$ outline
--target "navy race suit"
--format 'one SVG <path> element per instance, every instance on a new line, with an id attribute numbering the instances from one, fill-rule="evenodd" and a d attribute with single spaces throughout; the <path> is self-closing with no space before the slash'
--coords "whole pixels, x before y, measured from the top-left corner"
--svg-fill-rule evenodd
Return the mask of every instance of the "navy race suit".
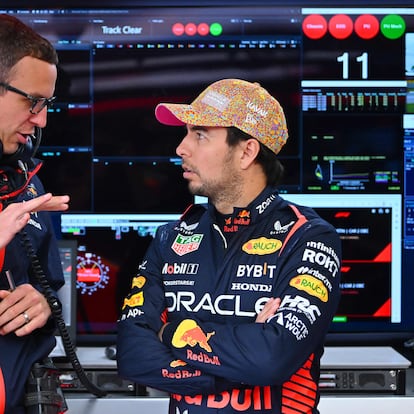
<path id="1" fill-rule="evenodd" d="M 3 379 L 0 383 L 0 398 L 6 398 L 6 414 L 19 414 L 25 412 L 22 401 L 26 379 L 33 363 L 47 356 L 55 345 L 54 324 L 51 320 L 46 326 L 33 332 L 29 335 L 18 337 L 13 333 L 0 337 L 0 369 Z M 49 214 L 45 212 L 31 213 L 29 222 L 24 229 L 28 236 L 37 255 L 43 271 L 48 279 L 52 289 L 56 291 L 63 285 L 64 280 L 60 258 Z M 17 234 L 7 246 L 4 252 L 4 260 L 0 276 L 0 289 L 9 289 L 6 281 L 5 270 L 11 270 L 17 286 L 21 284 L 28 283 L 38 286 L 32 272 L 30 261 L 22 244 L 21 235 Z M 5 207 L 8 203 L 29 200 L 44 193 L 44 189 L 39 179 L 35 174 L 41 166 L 40 161 L 35 161 L 25 173 L 18 168 L 13 172 L 10 167 L 0 167 L 1 173 L 13 178 L 13 182 L 18 182 L 17 187 L 1 195 L 2 207 Z"/>
<path id="2" fill-rule="evenodd" d="M 132 283 L 132 289 L 124 301 L 118 327 L 118 366 L 120 375 L 133 381 L 171 393 L 169 414 L 230 413 L 282 413 L 286 414 L 317 413 L 319 367 L 325 336 L 338 304 L 341 255 L 339 238 L 335 229 L 309 208 L 294 205 L 279 197 L 275 189 L 267 188 L 247 208 L 237 209 L 231 217 L 225 217 L 223 224 L 218 224 L 213 206 L 193 206 L 175 223 L 167 224 L 159 228 Z M 265 323 L 255 323 L 256 316 L 270 297 L 280 297 L 282 301 L 277 313 Z M 165 321 L 169 322 L 160 341 L 157 334 Z"/>

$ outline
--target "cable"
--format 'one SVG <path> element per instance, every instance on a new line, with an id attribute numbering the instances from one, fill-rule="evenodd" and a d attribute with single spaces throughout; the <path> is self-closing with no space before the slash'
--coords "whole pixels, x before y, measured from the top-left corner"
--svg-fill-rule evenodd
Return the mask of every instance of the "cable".
<path id="1" fill-rule="evenodd" d="M 43 290 L 44 295 L 51 309 L 52 315 L 55 321 L 61 336 L 65 352 L 71 363 L 78 377 L 78 378 L 88 391 L 98 397 L 103 397 L 108 393 L 91 382 L 87 376 L 78 358 L 62 315 L 62 308 L 60 303 L 55 296 L 44 273 L 38 258 L 34 250 L 30 239 L 25 231 L 21 229 L 20 234 L 22 238 L 22 243 L 29 257 L 35 277 Z"/>

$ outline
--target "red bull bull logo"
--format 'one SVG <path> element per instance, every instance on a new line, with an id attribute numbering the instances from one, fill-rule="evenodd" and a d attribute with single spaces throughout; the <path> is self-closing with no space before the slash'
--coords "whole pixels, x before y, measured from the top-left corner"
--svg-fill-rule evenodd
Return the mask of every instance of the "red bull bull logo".
<path id="1" fill-rule="evenodd" d="M 234 224 L 237 225 L 242 225 L 246 226 L 250 224 L 250 212 L 247 210 L 243 210 L 239 212 L 237 216 L 234 220 Z"/>
<path id="2" fill-rule="evenodd" d="M 247 210 L 243 210 L 238 213 L 238 217 L 243 218 L 250 218 L 250 212 Z"/>
<path id="3" fill-rule="evenodd" d="M 214 331 L 210 333 L 205 334 L 195 321 L 191 319 L 183 320 L 177 328 L 173 336 L 172 343 L 176 348 L 182 348 L 188 345 L 192 347 L 199 345 L 203 349 L 208 352 L 212 352 L 212 348 L 208 343 L 209 339 L 216 333 Z"/>
<path id="4" fill-rule="evenodd" d="M 179 360 L 174 360 L 170 363 L 170 367 L 175 368 L 185 366 L 188 364 L 186 362 L 178 359 Z"/>

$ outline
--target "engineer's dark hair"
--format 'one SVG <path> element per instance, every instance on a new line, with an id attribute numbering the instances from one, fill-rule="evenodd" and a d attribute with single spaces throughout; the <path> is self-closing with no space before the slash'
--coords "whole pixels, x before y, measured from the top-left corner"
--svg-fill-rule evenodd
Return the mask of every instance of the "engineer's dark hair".
<path id="1" fill-rule="evenodd" d="M 18 19 L 13 16 L 5 14 L 0 14 L 0 81 L 7 83 L 12 75 L 11 71 L 17 62 L 26 56 L 33 57 L 51 64 L 58 65 L 58 59 L 57 52 L 49 41 L 41 36 L 28 26 Z"/>
<path id="2" fill-rule="evenodd" d="M 258 154 L 256 160 L 262 167 L 265 174 L 267 178 L 267 185 L 273 186 L 277 186 L 280 182 L 283 176 L 284 168 L 274 152 L 273 152 L 263 144 L 260 142 L 260 149 Z M 235 127 L 227 127 L 227 142 L 229 146 L 235 146 L 239 142 L 245 140 L 251 139 L 253 137 L 246 133 Z"/>

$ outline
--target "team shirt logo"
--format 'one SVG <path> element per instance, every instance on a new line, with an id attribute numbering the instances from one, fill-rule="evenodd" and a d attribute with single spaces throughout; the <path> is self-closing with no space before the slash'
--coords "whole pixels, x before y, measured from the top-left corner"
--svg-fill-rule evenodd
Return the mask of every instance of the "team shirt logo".
<path id="1" fill-rule="evenodd" d="M 172 249 L 177 255 L 182 256 L 189 253 L 196 251 L 199 247 L 201 243 L 203 236 L 202 234 L 195 234 L 188 236 L 178 234 L 171 247 Z"/>
<path id="2" fill-rule="evenodd" d="M 275 239 L 269 239 L 265 237 L 261 237 L 257 239 L 252 239 L 243 244 L 242 249 L 245 253 L 249 254 L 258 255 L 264 255 L 273 253 L 277 251 L 281 248 L 282 244 L 281 240 Z"/>
<path id="3" fill-rule="evenodd" d="M 328 290 L 324 285 L 322 281 L 310 275 L 305 274 L 303 275 L 298 275 L 289 281 L 289 285 L 297 289 L 301 290 L 319 299 L 323 302 L 328 302 Z"/>
<path id="4" fill-rule="evenodd" d="M 142 306 L 144 303 L 144 297 L 143 292 L 139 292 L 129 297 L 131 298 L 125 298 L 124 301 L 122 308 L 123 311 L 127 306 L 131 308 L 134 307 L 138 306 Z"/>
<path id="5" fill-rule="evenodd" d="M 146 278 L 143 276 L 139 275 L 135 277 L 134 277 L 132 281 L 132 288 L 136 287 L 140 289 L 143 287 L 146 282 Z"/>
<path id="6" fill-rule="evenodd" d="M 172 342 L 173 345 L 178 348 L 182 348 L 188 345 L 192 347 L 199 345 L 200 347 L 208 352 L 212 352 L 211 346 L 208 343 L 211 336 L 215 334 L 214 331 L 206 334 L 194 320 L 188 319 L 184 319 L 177 328 L 173 337 Z"/>

